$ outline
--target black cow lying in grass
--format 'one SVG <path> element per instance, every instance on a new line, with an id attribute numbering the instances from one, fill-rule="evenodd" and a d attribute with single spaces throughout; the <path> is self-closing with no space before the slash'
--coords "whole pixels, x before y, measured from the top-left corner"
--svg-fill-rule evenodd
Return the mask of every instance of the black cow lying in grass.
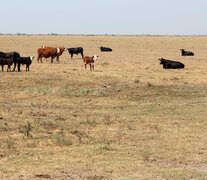
<path id="1" fill-rule="evenodd" d="M 84 55 L 83 54 L 83 48 L 81 47 L 77 47 L 75 48 L 69 48 L 67 49 L 69 53 L 71 56 L 71 58 L 73 58 L 73 54 L 79 55 L 78 54 L 80 53 L 83 59 Z"/>
<path id="2" fill-rule="evenodd" d="M 102 46 L 100 47 L 99 47 L 102 52 L 106 52 L 109 51 L 107 52 L 112 51 L 112 49 L 108 47 L 104 47 Z"/>
<path id="3" fill-rule="evenodd" d="M 160 60 L 160 64 L 162 64 L 164 69 L 181 69 L 185 67 L 185 65 L 177 61 L 167 60 L 163 58 L 160 58 L 162 59 L 158 59 Z"/>
<path id="4" fill-rule="evenodd" d="M 24 65 L 25 63 L 26 67 L 26 71 L 29 71 L 29 66 L 31 65 L 32 61 L 34 58 L 35 57 L 31 56 L 29 57 L 21 57 L 17 59 L 18 63 L 18 71 L 20 71 L 20 69 L 19 64 L 20 64 Z"/>
<path id="5" fill-rule="evenodd" d="M 15 71 L 16 65 L 17 62 L 18 66 L 19 68 L 20 66 L 20 64 L 18 64 L 17 60 L 20 56 L 21 55 L 17 52 L 7 52 L 9 53 L 0 52 L 0 57 L 7 58 L 12 58 L 13 60 L 14 66 L 13 71 Z"/>
<path id="6" fill-rule="evenodd" d="M 194 53 L 190 51 L 185 51 L 184 49 L 180 49 L 181 51 L 181 56 L 194 56 Z"/>
<path id="7" fill-rule="evenodd" d="M 8 65 L 7 72 L 10 70 L 11 72 L 11 66 L 13 63 L 13 58 L 8 58 L 0 57 L 0 64 L 2 67 L 2 73 L 4 70 L 4 65 Z"/>

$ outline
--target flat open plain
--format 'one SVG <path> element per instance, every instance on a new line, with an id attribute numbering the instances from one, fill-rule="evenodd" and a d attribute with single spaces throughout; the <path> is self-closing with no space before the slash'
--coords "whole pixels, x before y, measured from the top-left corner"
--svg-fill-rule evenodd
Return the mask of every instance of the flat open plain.
<path id="1" fill-rule="evenodd" d="M 85 55 L 96 55 L 100 56 L 95 65 L 95 72 L 90 72 L 89 68 L 84 70 L 83 62 L 80 55 L 71 59 L 67 51 L 60 58 L 59 65 L 55 60 L 52 65 L 49 59 L 39 63 L 34 59 L 29 72 L 25 71 L 27 67 L 21 66 L 21 72 L 0 72 L 0 179 L 37 179 L 41 178 L 54 179 L 88 179 L 92 180 L 109 179 L 171 179 L 176 180 L 187 179 L 207 179 L 207 36 L 202 36 L 15 36 L 0 36 L 0 52 L 18 51 L 22 56 L 37 56 L 36 50 L 43 45 L 72 47 L 83 46 Z M 158 58 L 163 58 L 180 61 L 185 64 L 185 69 L 177 70 L 165 70 L 159 63 Z M 180 48 L 195 52 L 195 57 L 181 57 Z M 111 47 L 114 51 L 103 53 L 97 48 L 101 45 Z"/>

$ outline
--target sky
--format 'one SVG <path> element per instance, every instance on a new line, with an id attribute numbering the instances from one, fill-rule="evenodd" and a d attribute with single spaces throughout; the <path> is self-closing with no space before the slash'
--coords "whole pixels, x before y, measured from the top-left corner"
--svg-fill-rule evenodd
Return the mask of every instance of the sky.
<path id="1" fill-rule="evenodd" d="M 52 33 L 63 34 L 100 34 L 135 35 L 151 34 L 152 35 L 207 35 L 207 0 L 0 0 L 1 7 L 0 14 L 1 25 L 0 26 L 0 33 L 10 33 L 14 34 L 18 33 L 35 34 L 48 34 Z"/>

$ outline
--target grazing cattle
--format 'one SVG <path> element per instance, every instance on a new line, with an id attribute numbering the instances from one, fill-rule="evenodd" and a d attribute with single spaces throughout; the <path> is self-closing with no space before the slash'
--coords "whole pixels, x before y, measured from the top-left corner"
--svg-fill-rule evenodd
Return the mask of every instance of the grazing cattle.
<path id="1" fill-rule="evenodd" d="M 8 58 L 0 57 L 0 64 L 2 67 L 2 73 L 4 70 L 4 65 L 8 65 L 7 72 L 10 70 L 11 72 L 11 66 L 13 63 L 13 58 Z"/>
<path id="2" fill-rule="evenodd" d="M 102 52 L 107 52 L 112 51 L 112 49 L 108 47 L 104 47 L 103 46 L 99 47 Z"/>
<path id="3" fill-rule="evenodd" d="M 55 47 L 43 46 L 43 47 L 38 49 L 37 52 L 38 55 L 37 58 L 38 63 L 40 58 L 42 64 L 42 57 L 47 58 L 51 57 L 51 63 L 53 63 L 53 59 L 56 57 L 57 62 L 59 63 L 59 56 L 63 55 L 61 54 L 67 49 L 64 47 Z"/>
<path id="4" fill-rule="evenodd" d="M 37 60 L 39 64 L 39 59 L 42 64 L 42 58 L 46 58 L 46 59 L 50 57 L 51 57 L 51 55 L 50 51 L 46 50 L 43 51 L 43 48 L 38 48 L 37 53 Z"/>
<path id="5" fill-rule="evenodd" d="M 160 60 L 160 64 L 162 64 L 164 69 L 180 69 L 185 67 L 185 65 L 177 61 L 165 60 L 167 59 L 162 58 L 160 59 L 158 60 Z"/>
<path id="6" fill-rule="evenodd" d="M 180 49 L 181 51 L 181 56 L 194 56 L 194 53 L 189 51 L 185 51 L 184 49 Z"/>
<path id="7" fill-rule="evenodd" d="M 17 60 L 21 63 L 20 64 L 24 65 L 25 63 L 26 67 L 26 71 L 29 71 L 29 66 L 31 65 L 32 61 L 34 58 L 35 57 L 31 56 L 29 57 L 21 57 Z"/>
<path id="8" fill-rule="evenodd" d="M 18 65 L 18 70 L 19 72 L 20 65 L 17 61 L 17 60 L 20 56 L 21 55 L 17 52 L 7 52 L 9 53 L 0 52 L 0 57 L 7 58 L 12 58 L 13 60 L 14 66 L 13 71 L 15 71 L 16 66 L 16 62 Z"/>
<path id="9" fill-rule="evenodd" d="M 73 58 L 73 54 L 79 55 L 78 54 L 80 53 L 83 59 L 84 55 L 83 54 L 83 48 L 81 47 L 77 47 L 75 48 L 69 48 L 67 49 L 69 53 L 71 56 L 71 58 Z"/>
<path id="10" fill-rule="evenodd" d="M 85 68 L 85 70 L 88 63 L 90 66 L 90 70 L 93 71 L 94 71 L 94 65 L 95 61 L 99 58 L 97 57 L 99 56 L 95 55 L 91 57 L 87 56 L 84 57 L 83 60 Z"/>

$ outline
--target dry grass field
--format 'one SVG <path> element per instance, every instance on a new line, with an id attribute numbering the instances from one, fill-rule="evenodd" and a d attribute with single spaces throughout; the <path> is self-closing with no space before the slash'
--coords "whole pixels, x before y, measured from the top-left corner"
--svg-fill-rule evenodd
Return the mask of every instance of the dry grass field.
<path id="1" fill-rule="evenodd" d="M 70 59 L 68 52 L 64 52 L 60 59 L 59 65 L 55 60 L 52 65 L 49 59 L 38 64 L 35 58 L 30 68 L 30 72 L 26 72 L 26 66 L 21 67 L 21 72 L 0 72 L 0 179 L 74 179 L 87 179 L 91 180 L 112 179 L 165 179 L 172 180 L 207 179 L 207 37 L 202 36 L 105 36 L 0 36 L 0 51 L 7 52 L 16 50 L 23 56 L 33 56 L 37 57 L 36 50 L 43 45 L 73 47 L 80 46 L 84 47 L 84 55 L 100 55 L 95 65 L 95 71 L 85 70 L 80 56 L 74 55 L 74 59 Z M 161 57 L 179 61 L 185 64 L 185 69 L 179 70 L 164 70 L 157 59 Z M 181 57 L 180 48 L 193 51 L 196 55 L 193 57 Z M 101 45 L 111 47 L 113 52 L 103 53 L 97 48 Z"/>

